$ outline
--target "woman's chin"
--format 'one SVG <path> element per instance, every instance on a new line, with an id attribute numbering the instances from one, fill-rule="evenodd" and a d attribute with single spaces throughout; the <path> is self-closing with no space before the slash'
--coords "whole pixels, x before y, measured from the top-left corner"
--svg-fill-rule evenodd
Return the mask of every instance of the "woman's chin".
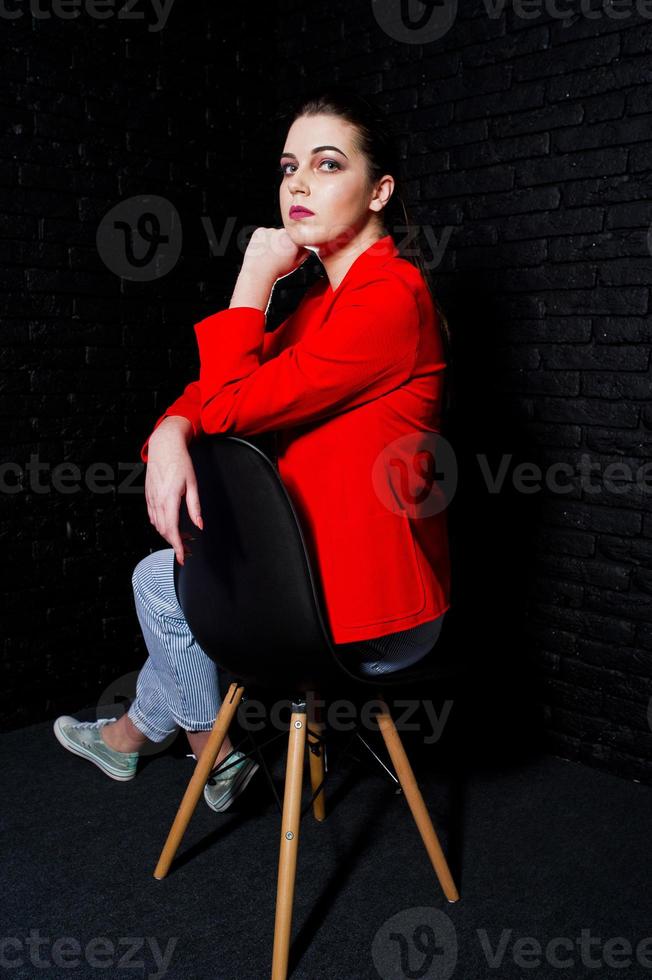
<path id="1" fill-rule="evenodd" d="M 296 246 L 300 248 L 306 248 L 318 254 L 323 244 L 323 236 L 307 228 L 303 229 L 295 227 L 286 228 L 288 235 Z"/>

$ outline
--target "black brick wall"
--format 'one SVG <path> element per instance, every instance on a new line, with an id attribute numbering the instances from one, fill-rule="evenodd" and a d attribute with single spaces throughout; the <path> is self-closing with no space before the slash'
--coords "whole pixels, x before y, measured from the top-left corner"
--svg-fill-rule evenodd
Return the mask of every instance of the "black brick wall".
<path id="1" fill-rule="evenodd" d="M 565 23 L 545 12 L 526 20 L 511 4 L 495 18 L 480 3 L 465 4 L 443 37 L 419 44 L 398 41 L 380 26 L 367 2 L 313 6 L 281 0 L 261 8 L 176 10 L 158 34 L 140 24 L 18 21 L 2 28 L 11 48 L 4 65 L 0 224 L 5 351 L 1 399 L 7 458 L 24 468 L 32 452 L 48 463 L 138 462 L 138 450 L 154 419 L 196 372 L 193 322 L 227 301 L 239 257 L 233 247 L 224 259 L 209 256 L 198 215 L 209 214 L 218 229 L 231 215 L 239 226 L 276 222 L 273 155 L 280 145 L 272 114 L 315 82 L 345 81 L 380 100 L 402 130 L 407 183 L 415 220 L 439 238 L 451 234 L 434 278 L 453 333 L 455 400 L 448 431 L 459 459 L 459 487 L 450 509 L 454 556 L 455 641 L 475 658 L 477 687 L 469 749 L 495 754 L 535 737 L 551 752 L 645 782 L 652 783 L 652 736 L 648 715 L 652 686 L 652 520 L 649 494 L 630 478 L 619 493 L 604 484 L 607 464 L 625 463 L 632 475 L 648 461 L 650 445 L 650 273 L 652 122 L 652 24 L 645 18 L 574 15 Z M 131 598 L 130 572 L 148 549 L 166 546 L 147 521 L 140 472 L 137 493 L 3 494 L 3 527 L 11 564 L 2 657 L 12 676 L 3 693 L 4 727 L 16 727 L 96 699 L 99 687 L 142 663 L 144 649 Z M 96 224 L 112 205 L 133 194 L 161 194 L 175 203 L 184 224 L 183 255 L 172 273 L 148 285 L 121 281 L 99 262 L 95 244 Z M 568 467 L 564 493 L 547 484 L 526 494 L 513 485 L 520 464 Z M 481 465 L 496 473 L 505 455 L 507 472 L 501 492 L 489 492 Z M 591 486 L 579 479 L 582 458 L 596 469 Z M 294 286 L 274 299 L 275 312 L 301 291 Z"/>

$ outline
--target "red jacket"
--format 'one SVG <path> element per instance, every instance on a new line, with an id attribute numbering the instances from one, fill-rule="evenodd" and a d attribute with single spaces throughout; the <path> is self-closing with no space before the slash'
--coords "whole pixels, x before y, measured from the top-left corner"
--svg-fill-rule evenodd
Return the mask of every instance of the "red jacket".
<path id="1" fill-rule="evenodd" d="M 308 289 L 297 309 L 274 332 L 265 331 L 266 313 L 253 307 L 237 307 L 212 314 L 194 326 L 200 357 L 200 375 L 155 423 L 155 429 L 168 414 L 188 417 L 196 436 L 203 432 L 246 436 L 276 429 L 279 473 L 297 511 L 310 555 L 323 587 L 328 623 L 334 643 L 359 641 L 406 629 L 440 616 L 450 605 L 450 567 L 446 510 L 429 489 L 425 460 L 433 462 L 436 434 L 439 430 L 445 357 L 435 308 L 419 269 L 399 255 L 391 235 L 386 235 L 357 256 L 335 291 L 325 278 Z M 142 461 L 147 462 L 147 440 L 141 450 Z"/>

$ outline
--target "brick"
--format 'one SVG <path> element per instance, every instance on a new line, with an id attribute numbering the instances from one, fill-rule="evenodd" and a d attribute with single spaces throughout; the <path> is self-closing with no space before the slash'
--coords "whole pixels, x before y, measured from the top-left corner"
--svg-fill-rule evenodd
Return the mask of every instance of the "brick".
<path id="1" fill-rule="evenodd" d="M 423 181 L 423 192 L 426 196 L 430 194 L 448 196 L 463 196 L 470 194 L 482 193 L 486 190 L 507 189 L 513 187 L 513 171 L 511 167 L 488 167 L 476 170 L 426 177 Z"/>
<path id="2" fill-rule="evenodd" d="M 535 394 L 575 396 L 580 392 L 580 377 L 578 372 L 556 370 L 552 371 L 538 370 L 526 370 L 517 368 L 512 379 L 512 389 Z"/>
<path id="3" fill-rule="evenodd" d="M 551 297 L 547 304 L 547 308 L 550 312 L 559 313 L 571 303 L 577 312 L 582 314 L 603 313 L 610 311 L 617 315 L 641 314 L 647 311 L 649 290 L 643 287 L 624 290 L 606 287 L 597 287 L 591 290 L 569 290 Z"/>
<path id="4" fill-rule="evenodd" d="M 574 425 L 555 425 L 532 422 L 527 425 L 527 431 L 533 438 L 538 446 L 569 447 L 578 447 L 582 441 L 582 430 L 580 426 Z"/>
<path id="5" fill-rule="evenodd" d="M 556 188 L 550 187 L 540 187 L 529 190 L 515 189 L 507 193 L 494 194 L 488 193 L 479 198 L 470 199 L 465 205 L 469 216 L 474 219 L 504 216 L 509 217 L 516 214 L 534 212 L 538 212 L 541 221 L 545 221 L 547 217 L 545 212 L 549 210 L 554 211 L 558 206 L 561 199 L 560 191 Z M 506 225 L 501 222 L 501 238 L 506 237 L 504 233 Z"/>
<path id="6" fill-rule="evenodd" d="M 626 97 L 625 93 L 617 92 L 610 93 L 601 95 L 594 98 L 587 97 L 583 102 L 583 122 L 590 123 L 613 119 L 620 119 L 625 116 Z"/>
<path id="7" fill-rule="evenodd" d="M 564 101 L 570 98 L 577 99 L 620 90 L 628 86 L 649 84 L 652 79 L 652 71 L 648 57 L 630 57 L 611 63 L 608 68 L 601 66 L 573 73 L 563 74 L 548 82 L 546 96 L 550 102 Z"/>
<path id="8" fill-rule="evenodd" d="M 652 433 L 648 432 L 641 428 L 634 430 L 629 430 L 592 427 L 586 429 L 586 444 L 589 449 L 594 449 L 600 452 L 609 453 L 613 456 L 623 454 L 641 457 L 649 457 L 652 451 Z"/>
<path id="9" fill-rule="evenodd" d="M 650 348 L 645 346 L 621 345 L 556 345 L 551 344 L 542 348 L 542 363 L 545 368 L 553 369 L 558 368 L 562 369 L 577 368 L 587 371 L 609 370 L 623 372 L 641 372 L 648 368 L 650 357 Z"/>
<path id="10" fill-rule="evenodd" d="M 555 58 L 551 60 L 549 50 L 533 53 L 515 64 L 514 83 L 541 77 L 563 75 L 572 70 L 579 69 L 587 69 L 606 65 L 619 55 L 619 38 L 616 33 L 602 37 L 586 39 L 561 45 Z"/>
<path id="11" fill-rule="evenodd" d="M 582 344 L 590 341 L 592 328 L 590 318 L 576 316 L 572 318 L 560 316 L 562 317 L 549 317 L 539 320 L 520 319 L 516 324 L 513 333 L 509 336 L 512 343 L 518 342 L 543 344 L 548 343 Z"/>
<path id="12" fill-rule="evenodd" d="M 552 550 L 562 555 L 576 556 L 585 558 L 594 554 L 596 549 L 596 537 L 591 534 L 570 531 L 552 530 L 547 527 L 538 529 L 535 537 L 535 541 L 538 547 Z"/>
<path id="13" fill-rule="evenodd" d="M 579 255 L 593 263 L 600 262 L 597 272 L 598 282 L 602 283 L 614 281 L 607 277 L 611 263 L 600 261 L 606 259 L 622 259 L 623 255 L 640 256 L 641 248 L 641 232 L 615 233 L 609 231 L 589 235 L 573 235 L 548 239 L 548 258 L 554 262 L 575 262 Z M 623 267 L 629 263 L 629 259 L 622 262 Z M 633 267 L 638 268 L 641 264 L 635 262 Z M 652 206 L 650 212 L 652 220 Z"/>
<path id="14" fill-rule="evenodd" d="M 640 219 L 645 217 L 647 206 L 645 198 L 649 191 L 649 175 L 634 177 L 629 173 L 625 173 L 578 180 L 564 184 L 562 190 L 563 203 L 571 207 L 598 204 L 598 205 L 613 204 L 622 201 L 636 201 L 639 206 L 639 224 L 632 220 L 631 224 L 635 227 L 640 227 Z"/>
<path id="15" fill-rule="evenodd" d="M 525 136 L 505 139 L 499 139 L 453 147 L 450 151 L 450 165 L 452 169 L 484 166 L 503 162 L 547 154 L 549 147 L 549 134 L 533 134 Z"/>
<path id="16" fill-rule="evenodd" d="M 560 130 L 553 135 L 553 149 L 560 152 L 570 152 L 583 149 L 589 149 L 606 146 L 622 146 L 648 140 L 652 129 L 652 115 L 643 115 L 633 118 L 611 120 L 594 124 Z"/>
<path id="17" fill-rule="evenodd" d="M 606 149 L 586 150 L 575 152 L 550 154 L 544 158 L 526 161 L 520 166 L 515 186 L 528 186 L 532 184 L 555 182 L 608 174 L 620 174 L 626 172 L 628 151 L 623 147 L 612 147 Z"/>
<path id="18" fill-rule="evenodd" d="M 484 117 L 494 119 L 503 115 L 507 119 L 517 112 L 543 107 L 545 100 L 545 83 L 538 81 L 504 91 L 486 94 L 481 92 L 472 97 L 458 100 L 455 104 L 456 118 L 461 120 L 474 119 Z"/>
<path id="19" fill-rule="evenodd" d="M 652 395 L 652 382 L 649 373 L 627 373 L 623 375 L 603 372 L 591 372 L 582 377 L 582 394 L 588 397 L 596 397 L 608 399 L 622 399 L 649 400 Z"/>
<path id="20" fill-rule="evenodd" d="M 634 428 L 639 424 L 640 410 L 636 404 L 603 402 L 596 398 L 592 399 L 576 397 L 571 401 L 559 398 L 542 398 L 537 401 L 535 408 L 535 416 L 536 420 L 569 423 L 575 423 L 587 425 L 601 425 L 612 424 L 618 426 Z"/>
<path id="21" fill-rule="evenodd" d="M 582 531 L 601 532 L 619 535 L 625 537 L 640 535 L 642 526 L 642 520 L 641 515 L 613 506 L 606 507 L 599 504 L 595 505 L 568 503 L 548 499 L 542 503 L 542 519 L 554 525 L 572 527 Z"/>
<path id="22" fill-rule="evenodd" d="M 593 316 L 593 336 L 596 343 L 633 343 L 650 341 L 650 325 L 648 317 L 607 317 Z"/>
<path id="23" fill-rule="evenodd" d="M 581 104 L 571 104 L 564 106 L 546 106 L 526 112 L 520 113 L 513 112 L 506 116 L 498 116 L 492 123 L 491 130 L 493 135 L 497 137 L 504 137 L 517 135 L 525 133 L 542 132 L 546 133 L 559 130 L 563 127 L 575 127 L 582 122 L 584 113 Z"/>
<path id="24" fill-rule="evenodd" d="M 602 229 L 604 216 L 600 209 L 588 209 L 558 210 L 551 210 L 545 213 L 537 214 L 517 215 L 507 219 L 503 227 L 503 235 L 505 239 L 513 239 L 539 237 L 546 237 L 551 235 L 598 232 Z"/>

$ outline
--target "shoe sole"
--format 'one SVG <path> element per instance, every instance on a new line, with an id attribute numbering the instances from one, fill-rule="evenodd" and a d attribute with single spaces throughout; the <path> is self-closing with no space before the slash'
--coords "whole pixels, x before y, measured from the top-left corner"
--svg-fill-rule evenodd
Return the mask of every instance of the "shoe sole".
<path id="1" fill-rule="evenodd" d="M 246 770 L 244 774 L 240 772 L 237 777 L 231 788 L 230 794 L 218 805 L 214 805 L 209 801 L 204 792 L 204 799 L 209 808 L 215 812 L 224 812 L 231 804 L 234 800 L 246 787 L 253 776 L 259 770 L 259 763 L 253 762 Z"/>
<path id="2" fill-rule="evenodd" d="M 126 774 L 109 769 L 106 764 L 97 759 L 89 750 L 86 750 L 70 741 L 62 729 L 62 719 L 57 719 L 53 726 L 53 731 L 57 739 L 62 746 L 71 752 L 94 763 L 103 772 L 111 778 L 118 781 L 128 781 L 135 778 L 136 773 Z"/>

